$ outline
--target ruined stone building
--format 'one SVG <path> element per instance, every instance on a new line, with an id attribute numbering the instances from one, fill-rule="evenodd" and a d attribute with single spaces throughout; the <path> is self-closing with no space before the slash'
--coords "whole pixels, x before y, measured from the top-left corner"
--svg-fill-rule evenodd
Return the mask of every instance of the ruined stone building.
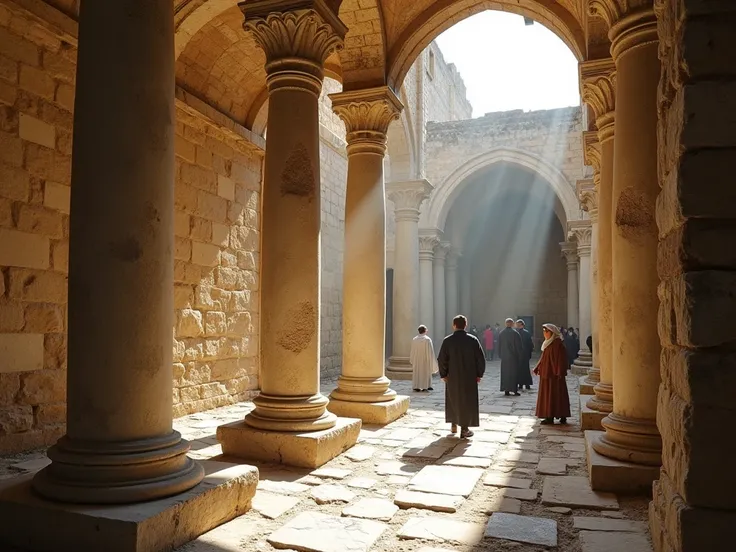
<path id="1" fill-rule="evenodd" d="M 573 325 L 593 335 L 593 354 L 583 346 L 578 365 L 589 490 L 652 495 L 647 522 L 656 552 L 730 549 L 736 512 L 736 475 L 722 467 L 734 448 L 731 440 L 717 432 L 733 410 L 735 267 L 731 237 L 736 202 L 733 196 L 735 6 L 731 2 L 694 0 L 471 0 L 438 2 L 431 0 L 0 0 L 0 454 L 50 447 L 44 469 L 0 482 L 0 543 L 36 550 L 170 550 L 249 510 L 258 479 L 255 461 L 316 468 L 355 445 L 363 424 L 388 424 L 408 412 L 409 396 L 397 394 L 389 380 L 409 377 L 408 346 L 418 323 L 427 323 L 435 340 L 447 332 L 451 315 L 462 311 L 478 326 L 512 316 Z M 432 41 L 447 28 L 484 8 L 510 11 L 549 27 L 579 60 L 581 106 L 538 112 L 491 113 L 473 120 L 461 78 Z M 175 417 L 252 399 L 253 410 L 215 430 L 224 455 L 241 463 L 199 463 L 172 424 Z M 320 375 L 338 379 L 327 394 L 320 389 Z"/>

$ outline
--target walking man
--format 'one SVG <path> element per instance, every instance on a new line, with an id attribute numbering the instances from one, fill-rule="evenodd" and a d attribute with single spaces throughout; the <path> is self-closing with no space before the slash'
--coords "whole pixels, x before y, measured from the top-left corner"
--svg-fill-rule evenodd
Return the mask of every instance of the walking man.
<path id="1" fill-rule="evenodd" d="M 451 423 L 451 433 L 455 434 L 459 425 L 461 429 L 460 438 L 470 438 L 473 434 L 469 427 L 479 427 L 479 404 L 478 387 L 485 370 L 485 358 L 482 348 L 478 339 L 466 332 L 467 320 L 465 316 L 459 315 L 453 319 L 453 333 L 445 338 L 441 346 L 438 358 L 440 376 L 445 383 L 445 406 L 446 422 Z"/>
<path id="2" fill-rule="evenodd" d="M 522 346 L 522 351 L 518 375 L 518 380 L 519 390 L 525 385 L 527 390 L 530 390 L 533 383 L 530 367 L 530 361 L 534 347 L 530 332 L 525 327 L 525 323 L 523 319 L 518 319 L 516 322 L 516 328 L 521 338 Z"/>
<path id="3" fill-rule="evenodd" d="M 501 362 L 501 367 L 500 390 L 504 392 L 506 396 L 513 394 L 519 397 L 518 388 L 518 370 L 522 355 L 522 344 L 520 335 L 514 328 L 514 320 L 508 317 L 505 322 L 506 326 L 500 333 L 499 338 L 498 351 Z"/>
<path id="4" fill-rule="evenodd" d="M 437 371 L 435 368 L 437 364 L 431 338 L 427 334 L 427 327 L 421 324 L 418 329 L 418 335 L 413 338 L 410 354 L 410 360 L 413 370 L 413 375 L 412 382 L 414 391 L 432 391 L 432 374 Z"/>

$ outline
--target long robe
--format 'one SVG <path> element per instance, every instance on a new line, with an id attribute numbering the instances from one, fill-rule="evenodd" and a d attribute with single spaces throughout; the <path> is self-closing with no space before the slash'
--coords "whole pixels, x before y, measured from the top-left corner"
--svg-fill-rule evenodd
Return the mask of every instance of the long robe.
<path id="1" fill-rule="evenodd" d="M 564 336 L 563 341 L 564 347 L 566 351 L 566 355 L 568 363 L 568 366 L 571 366 L 574 362 L 578 355 L 579 349 L 579 345 L 576 345 L 576 341 L 574 337 L 569 333 Z"/>
<path id="2" fill-rule="evenodd" d="M 535 369 L 539 375 L 539 389 L 536 410 L 536 416 L 540 418 L 565 418 L 571 416 L 569 396 L 565 377 L 568 369 L 567 351 L 561 339 L 555 339 L 543 351 L 540 360 Z"/>
<path id="3" fill-rule="evenodd" d="M 518 380 L 518 386 L 526 385 L 533 386 L 533 381 L 529 362 L 531 358 L 534 347 L 530 332 L 524 328 L 522 328 L 517 330 L 521 338 L 522 344 L 522 352 L 519 365 Z"/>
<path id="4" fill-rule="evenodd" d="M 498 344 L 498 352 L 501 364 L 500 390 L 506 392 L 517 392 L 519 383 L 518 378 L 519 365 L 521 360 L 522 352 L 522 344 L 521 337 L 515 329 L 508 327 L 500 332 Z"/>
<path id="5" fill-rule="evenodd" d="M 479 403 L 477 378 L 483 377 L 485 370 L 485 356 L 479 341 L 475 337 L 463 330 L 457 330 L 443 340 L 438 356 L 439 372 L 442 379 L 447 378 L 445 389 L 445 421 L 456 424 L 463 428 L 479 426 Z"/>
<path id="6" fill-rule="evenodd" d="M 415 389 L 425 390 L 432 386 L 432 374 L 435 370 L 436 360 L 432 340 L 427 334 L 419 334 L 413 338 L 410 354 L 410 362 L 413 368 L 412 387 Z"/>

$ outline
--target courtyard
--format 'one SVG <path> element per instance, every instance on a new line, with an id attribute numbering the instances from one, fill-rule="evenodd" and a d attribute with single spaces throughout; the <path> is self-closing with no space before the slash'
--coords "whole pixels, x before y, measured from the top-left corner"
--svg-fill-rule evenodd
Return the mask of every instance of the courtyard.
<path id="1" fill-rule="evenodd" d="M 358 444 L 317 470 L 303 470 L 275 465 L 258 464 L 260 479 L 251 510 L 177 549 L 181 552 L 225 552 L 283 549 L 325 552 L 360 551 L 405 551 L 438 552 L 442 550 L 534 551 L 552 548 L 566 552 L 651 551 L 647 527 L 648 499 L 591 492 L 586 471 L 584 441 L 578 420 L 578 377 L 567 376 L 573 415 L 568 425 L 540 426 L 534 415 L 536 388 L 508 398 L 499 392 L 499 361 L 489 363 L 480 387 L 481 426 L 470 441 L 451 436 L 444 420 L 443 384 L 437 379 L 434 392 L 412 393 L 410 381 L 396 381 L 391 385 L 398 393 L 412 396 L 408 414 L 385 426 L 363 425 Z M 242 419 L 252 408 L 252 403 L 246 402 L 176 419 L 174 426 L 191 442 L 191 457 L 200 460 L 238 461 L 222 457 L 215 435 L 217 426 Z M 8 478 L 39 469 L 48 462 L 43 451 L 0 459 L 0 478 Z M 335 388 L 335 381 L 321 381 L 324 394 Z M 499 523 L 487 528 L 489 519 Z"/>

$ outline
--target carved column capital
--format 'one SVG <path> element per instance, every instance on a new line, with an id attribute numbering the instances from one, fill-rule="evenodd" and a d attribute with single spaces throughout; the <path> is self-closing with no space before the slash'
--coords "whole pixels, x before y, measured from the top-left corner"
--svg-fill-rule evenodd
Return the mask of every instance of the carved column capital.
<path id="1" fill-rule="evenodd" d="M 440 238 L 434 235 L 419 235 L 419 259 L 432 261 L 434 258 L 434 252 L 436 247 L 440 244 Z"/>
<path id="2" fill-rule="evenodd" d="M 592 237 L 592 226 L 590 220 L 577 220 L 568 223 L 568 241 L 574 240 L 577 244 L 578 257 L 590 256 L 590 252 Z"/>
<path id="3" fill-rule="evenodd" d="M 436 263 L 440 264 L 444 264 L 448 253 L 451 246 L 450 242 L 440 241 L 436 246 L 434 250 L 434 259 Z"/>
<path id="4" fill-rule="evenodd" d="M 458 266 L 460 258 L 461 258 L 463 253 L 462 249 L 458 247 L 452 246 L 448 244 L 449 248 L 448 250 L 446 264 L 449 270 L 456 270 Z"/>
<path id="5" fill-rule="evenodd" d="M 608 27 L 611 44 L 611 53 L 614 60 L 633 48 L 658 41 L 657 35 L 656 20 L 653 7 L 654 0 L 589 0 L 588 9 L 589 15 L 603 19 Z"/>
<path id="6" fill-rule="evenodd" d="M 616 74 L 614 60 L 610 58 L 601 60 L 587 61 L 579 64 L 579 73 L 581 85 L 581 94 L 583 102 L 587 103 L 593 110 L 600 141 L 602 142 L 613 137 L 615 117 L 615 106 Z"/>
<path id="7" fill-rule="evenodd" d="M 577 243 L 574 241 L 566 241 L 564 242 L 560 242 L 561 252 L 562 256 L 565 258 L 567 265 L 567 271 L 577 270 L 578 255 L 577 248 Z"/>
<path id="8" fill-rule="evenodd" d="M 584 211 L 588 212 L 590 219 L 593 223 L 597 222 L 598 216 L 598 188 L 593 180 L 589 179 L 577 181 L 576 185 L 579 202 Z"/>
<path id="9" fill-rule="evenodd" d="M 343 39 L 348 29 L 339 19 L 336 12 L 323 0 L 248 0 L 238 4 L 245 18 L 243 26 L 244 30 L 253 34 L 257 44 L 265 52 L 267 79 L 270 92 L 280 88 L 292 88 L 307 89 L 319 96 L 324 73 L 324 63 L 328 56 L 343 47 Z"/>
<path id="10" fill-rule="evenodd" d="M 419 221 L 419 209 L 423 201 L 429 198 L 430 193 L 435 188 L 425 179 L 400 182 L 391 182 L 386 185 L 387 198 L 395 204 L 395 218 L 397 222 L 405 220 Z"/>
<path id="11" fill-rule="evenodd" d="M 583 134 L 583 150 L 584 164 L 593 168 L 593 180 L 596 187 L 600 186 L 600 174 L 602 163 L 602 154 L 598 134 L 593 131 L 585 131 Z"/>
<path id="12" fill-rule="evenodd" d="M 386 134 L 390 123 L 399 117 L 403 106 L 398 98 L 391 88 L 384 86 L 375 88 L 337 93 L 329 96 L 332 101 L 333 111 L 345 122 L 348 155 L 355 153 L 374 153 L 384 155 L 386 146 Z"/>

